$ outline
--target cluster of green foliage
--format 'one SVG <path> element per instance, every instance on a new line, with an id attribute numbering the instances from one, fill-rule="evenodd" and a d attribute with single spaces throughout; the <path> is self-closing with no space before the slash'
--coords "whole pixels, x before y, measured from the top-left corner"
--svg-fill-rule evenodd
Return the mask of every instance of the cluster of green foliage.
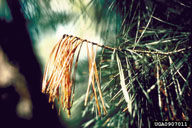
<path id="1" fill-rule="evenodd" d="M 83 13 L 87 14 L 90 8 L 95 8 L 95 15 L 91 17 L 102 30 L 101 35 L 106 45 L 117 48 L 114 50 L 103 49 L 97 59 L 98 68 L 100 72 L 100 76 L 103 94 L 108 113 L 107 115 L 100 117 L 98 115 L 94 98 L 91 99 L 88 106 L 84 110 L 83 115 L 86 120 L 83 126 L 86 127 L 151 127 L 151 121 L 166 121 L 191 120 L 191 103 L 190 99 L 191 95 L 191 85 L 189 81 L 191 77 L 191 64 L 190 60 L 191 54 L 191 50 L 190 42 L 191 32 L 190 23 L 191 25 L 190 11 L 192 3 L 190 1 L 172 0 L 168 1 L 160 0 L 149 1 L 137 0 L 120 0 L 122 1 L 114 0 L 92 0 L 87 6 L 83 6 Z M 115 34 L 115 41 L 113 38 Z"/>

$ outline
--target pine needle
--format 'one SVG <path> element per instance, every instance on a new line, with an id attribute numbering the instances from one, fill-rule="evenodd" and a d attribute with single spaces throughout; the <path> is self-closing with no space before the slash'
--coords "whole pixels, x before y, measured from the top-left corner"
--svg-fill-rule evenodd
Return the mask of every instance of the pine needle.
<path id="1" fill-rule="evenodd" d="M 117 61 L 117 62 L 119 70 L 120 76 L 120 80 L 121 88 L 123 92 L 124 98 L 127 103 L 128 112 L 131 114 L 132 114 L 132 103 L 130 97 L 126 88 L 125 80 L 123 71 L 120 59 L 119 58 L 118 54 L 116 55 Z"/>

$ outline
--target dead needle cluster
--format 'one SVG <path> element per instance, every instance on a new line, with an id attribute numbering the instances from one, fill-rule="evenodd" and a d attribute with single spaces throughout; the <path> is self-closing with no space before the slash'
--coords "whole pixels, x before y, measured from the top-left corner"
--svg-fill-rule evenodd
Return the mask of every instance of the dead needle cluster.
<path id="1" fill-rule="evenodd" d="M 57 100 L 60 105 L 59 114 L 62 107 L 64 110 L 66 107 L 67 111 L 69 117 L 71 114 L 70 110 L 72 106 L 74 94 L 75 84 L 75 76 L 78 63 L 78 60 L 81 49 L 83 43 L 84 41 L 87 45 L 87 52 L 89 67 L 89 75 L 88 86 L 86 95 L 85 100 L 85 105 L 87 104 L 90 87 L 92 84 L 93 91 L 95 98 L 96 104 L 98 111 L 99 115 L 101 115 L 99 103 L 97 94 L 95 86 L 95 79 L 97 85 L 99 94 L 103 108 L 104 112 L 105 115 L 107 112 L 103 101 L 101 89 L 98 75 L 96 63 L 95 61 L 96 53 L 94 50 L 93 43 L 91 49 L 91 53 L 89 50 L 88 45 L 89 41 L 81 39 L 77 37 L 66 35 L 64 35 L 60 41 L 56 44 L 50 54 L 50 56 L 45 68 L 42 86 L 42 92 L 45 93 L 49 94 L 49 102 L 53 102 L 53 104 L 56 98 Z M 78 55 L 74 58 L 76 50 Z M 73 59 L 75 58 L 76 60 Z"/>

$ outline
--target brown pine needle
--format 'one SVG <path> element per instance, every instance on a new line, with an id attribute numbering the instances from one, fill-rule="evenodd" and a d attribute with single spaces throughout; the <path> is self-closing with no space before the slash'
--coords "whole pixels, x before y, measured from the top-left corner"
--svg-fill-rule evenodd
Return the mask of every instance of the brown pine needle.
<path id="1" fill-rule="evenodd" d="M 95 62 L 96 53 L 94 53 L 93 46 L 92 44 L 92 47 L 91 52 L 92 58 L 90 60 L 92 61 L 88 63 L 92 64 L 91 65 L 91 71 L 92 69 L 93 73 L 89 75 L 92 76 L 92 84 L 93 90 L 95 97 L 95 99 L 98 111 L 100 117 L 101 114 L 100 109 L 100 108 L 98 100 L 96 91 L 95 86 L 94 72 L 94 68 Z"/>
<path id="2" fill-rule="evenodd" d="M 89 78 L 87 92 L 86 93 L 84 105 L 86 106 L 87 104 L 89 91 L 90 90 L 91 80 L 90 72 L 92 71 L 91 68 L 90 59 L 89 52 L 88 43 L 87 46 L 87 55 L 88 59 L 89 73 Z"/>
<path id="3" fill-rule="evenodd" d="M 105 107 L 104 101 L 102 95 L 100 84 L 99 77 L 98 78 L 98 73 L 96 65 L 96 63 L 94 63 L 95 76 L 98 88 L 99 93 L 101 100 L 104 112 L 105 116 L 107 113 L 107 111 Z"/>

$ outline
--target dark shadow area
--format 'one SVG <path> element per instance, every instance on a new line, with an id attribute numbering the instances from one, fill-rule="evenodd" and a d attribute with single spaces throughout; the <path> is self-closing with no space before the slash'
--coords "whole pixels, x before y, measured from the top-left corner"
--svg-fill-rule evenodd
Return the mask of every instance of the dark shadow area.
<path id="1" fill-rule="evenodd" d="M 28 89 L 31 96 L 33 107 L 33 115 L 32 119 L 28 120 L 17 117 L 15 110 L 16 104 L 18 103 L 19 97 L 13 86 L 11 86 L 4 88 L 0 88 L 0 96 L 6 95 L 4 99 L 0 97 L 0 123 L 1 121 L 0 127 L 3 128 L 13 128 L 11 127 L 20 128 L 37 128 L 41 127 L 46 128 L 50 127 L 57 128 L 62 128 L 60 121 L 59 123 L 59 118 L 55 109 L 53 111 L 51 108 L 51 104 L 49 104 L 46 95 L 41 93 L 41 87 L 42 73 L 40 69 L 40 66 L 37 60 L 32 47 L 32 43 L 30 39 L 26 25 L 26 21 L 22 12 L 21 13 L 21 8 L 20 4 L 18 0 L 7 0 L 8 5 L 10 9 L 13 20 L 9 23 L 3 20 L 0 20 L 0 46 L 5 54 L 6 54 L 10 62 L 17 67 L 26 80 Z"/>

